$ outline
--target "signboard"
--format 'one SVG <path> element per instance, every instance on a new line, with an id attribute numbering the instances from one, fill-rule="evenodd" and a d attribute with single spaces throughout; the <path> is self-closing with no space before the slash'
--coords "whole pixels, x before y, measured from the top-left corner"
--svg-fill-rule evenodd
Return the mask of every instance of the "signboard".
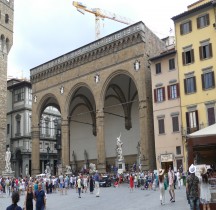
<path id="1" fill-rule="evenodd" d="M 161 155 L 161 162 L 172 162 L 173 160 L 173 154 L 171 153 L 169 154 L 165 154 Z"/>

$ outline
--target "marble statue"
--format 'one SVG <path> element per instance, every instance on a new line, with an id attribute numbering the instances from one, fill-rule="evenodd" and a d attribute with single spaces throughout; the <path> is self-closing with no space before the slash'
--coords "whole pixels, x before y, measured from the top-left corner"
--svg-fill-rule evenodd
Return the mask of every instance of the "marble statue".
<path id="1" fill-rule="evenodd" d="M 93 173 L 96 172 L 96 165 L 92 163 L 90 163 L 89 166 L 90 170 L 89 168 L 89 173 Z"/>
<path id="2" fill-rule="evenodd" d="M 122 147 L 123 143 L 120 138 L 121 138 L 121 133 L 119 137 L 117 137 L 117 142 L 116 149 L 118 161 L 120 161 L 124 159 L 122 153 Z"/>
<path id="3" fill-rule="evenodd" d="M 46 164 L 45 174 L 48 175 L 52 174 L 51 173 L 51 170 L 49 164 L 50 163 Z"/>
<path id="4" fill-rule="evenodd" d="M 11 161 L 10 163 L 11 157 L 11 152 L 9 147 L 8 147 L 5 155 L 5 159 L 6 163 L 5 170 L 7 172 L 11 172 Z"/>
<path id="5" fill-rule="evenodd" d="M 64 174 L 72 174 L 71 166 L 70 165 L 66 165 L 65 169 L 66 167 L 66 173 Z"/>

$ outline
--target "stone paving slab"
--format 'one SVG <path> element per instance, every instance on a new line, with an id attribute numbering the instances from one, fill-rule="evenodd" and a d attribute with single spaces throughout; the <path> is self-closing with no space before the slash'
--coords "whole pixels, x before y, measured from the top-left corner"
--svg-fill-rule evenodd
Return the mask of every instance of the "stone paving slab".
<path id="1" fill-rule="evenodd" d="M 135 189 L 134 192 L 130 192 L 127 184 L 123 184 L 118 188 L 111 187 L 107 188 L 100 188 L 100 198 L 96 197 L 95 194 L 86 193 L 82 193 L 81 198 L 78 198 L 78 194 L 74 189 L 70 189 L 66 195 L 60 195 L 59 192 L 47 195 L 47 210 L 109 210 L 115 210 L 119 209 L 130 210 L 157 210 L 161 209 L 172 210 L 189 210 L 189 206 L 186 199 L 185 192 L 185 187 L 175 190 L 176 196 L 176 202 L 172 204 L 169 200 L 169 194 L 167 190 L 165 191 L 166 196 L 166 204 L 162 207 L 159 200 L 159 190 L 154 191 L 150 190 L 142 190 L 139 188 Z M 6 207 L 11 204 L 11 198 L 6 198 L 4 194 L 4 198 L 0 198 L 0 210 L 6 210 Z M 20 203 L 18 203 L 22 208 L 24 200 L 24 195 L 21 195 Z"/>

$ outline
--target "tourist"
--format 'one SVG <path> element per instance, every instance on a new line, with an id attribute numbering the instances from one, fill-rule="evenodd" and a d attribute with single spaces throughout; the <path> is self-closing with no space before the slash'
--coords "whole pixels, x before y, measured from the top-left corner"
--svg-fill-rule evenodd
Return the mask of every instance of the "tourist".
<path id="1" fill-rule="evenodd" d="M 190 208 L 192 210 L 194 210 L 194 206 L 196 210 L 200 210 L 199 205 L 200 202 L 199 201 L 200 190 L 199 183 L 199 179 L 196 175 L 195 177 L 196 167 L 192 164 L 189 168 L 190 175 L 188 177 L 186 183 L 186 192 L 189 200 Z"/>
<path id="2" fill-rule="evenodd" d="M 178 189 L 180 189 L 181 183 L 181 175 L 179 170 L 178 168 L 176 175 L 177 177 Z"/>
<path id="3" fill-rule="evenodd" d="M 174 176 L 175 176 L 173 171 L 170 165 L 168 173 L 169 188 L 170 200 L 171 202 L 175 202 L 175 198 L 174 185 Z"/>
<path id="4" fill-rule="evenodd" d="M 42 183 L 39 183 L 38 186 L 38 190 L 34 193 L 34 197 L 36 201 L 36 210 L 44 210 L 46 207 L 46 197 L 45 192 L 42 188 Z"/>
<path id="5" fill-rule="evenodd" d="M 28 184 L 26 193 L 25 197 L 24 206 L 25 210 L 33 210 L 33 192 L 32 185 L 29 185 Z"/>
<path id="6" fill-rule="evenodd" d="M 159 169 L 159 183 L 160 195 L 160 199 L 161 205 L 165 205 L 165 193 L 164 178 L 164 169 Z"/>
<path id="7" fill-rule="evenodd" d="M 94 188 L 94 181 L 92 176 L 90 176 L 89 186 L 90 188 L 90 193 L 93 194 Z"/>
<path id="8" fill-rule="evenodd" d="M 64 179 L 64 178 L 61 172 L 61 175 L 59 177 L 59 185 L 61 194 L 60 192 L 60 194 L 63 195 Z"/>
<path id="9" fill-rule="evenodd" d="M 12 204 L 5 209 L 8 210 L 22 210 L 22 208 L 16 204 L 19 202 L 20 196 L 18 192 L 13 192 L 12 195 Z"/>
<path id="10" fill-rule="evenodd" d="M 210 188 L 208 180 L 208 175 L 207 170 L 205 166 L 203 166 L 200 170 L 201 179 L 200 186 L 200 202 L 201 202 L 203 206 L 203 210 L 205 209 L 210 210 L 210 203 L 209 205 L 211 198 Z"/>
<path id="11" fill-rule="evenodd" d="M 133 192 L 134 188 L 134 178 L 132 174 L 131 173 L 129 180 L 130 193 L 131 192 Z"/>
<path id="12" fill-rule="evenodd" d="M 88 184 L 88 179 L 87 175 L 85 175 L 83 176 L 83 180 L 84 192 L 86 193 L 87 192 Z"/>
<path id="13" fill-rule="evenodd" d="M 94 176 L 95 185 L 96 193 L 96 197 L 99 197 L 100 189 L 99 182 L 100 178 L 98 173 L 97 170 Z"/>
<path id="14" fill-rule="evenodd" d="M 78 176 L 77 182 L 77 186 L 79 197 L 80 199 L 81 197 L 81 190 L 82 186 L 80 176 Z"/>

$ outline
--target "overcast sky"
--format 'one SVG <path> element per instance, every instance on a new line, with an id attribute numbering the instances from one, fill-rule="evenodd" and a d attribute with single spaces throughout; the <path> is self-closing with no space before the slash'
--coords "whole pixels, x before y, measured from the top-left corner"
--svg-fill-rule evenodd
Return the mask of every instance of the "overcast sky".
<path id="1" fill-rule="evenodd" d="M 61 55 L 71 51 L 95 40 L 95 16 L 86 12 L 85 16 L 78 12 L 72 4 L 72 0 L 15 0 L 14 17 L 14 42 L 8 58 L 8 76 L 18 77 L 19 78 L 24 77 L 29 78 L 30 73 L 30 69 Z M 197 0 L 182 0 L 178 1 L 170 0 L 112 0 L 90 0 L 79 0 L 90 8 L 99 8 L 133 20 L 134 22 L 143 21 L 160 39 L 170 35 L 170 28 L 174 29 L 172 17 L 181 13 L 187 10 L 187 6 L 196 1 Z M 101 31 L 102 37 L 128 26 L 112 20 L 105 19 L 102 23 Z"/>

